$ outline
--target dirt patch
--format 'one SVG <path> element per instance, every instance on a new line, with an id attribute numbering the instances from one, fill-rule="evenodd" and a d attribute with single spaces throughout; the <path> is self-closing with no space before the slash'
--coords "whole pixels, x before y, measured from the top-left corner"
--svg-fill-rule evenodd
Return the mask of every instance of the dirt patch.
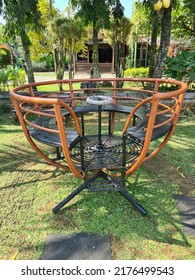
<path id="1" fill-rule="evenodd" d="M 129 243 L 129 241 L 123 241 L 122 243 L 121 239 L 113 235 L 114 236 L 111 236 L 112 243 L 111 241 L 112 247 L 112 259 L 121 259 L 121 255 L 124 251 L 128 251 L 129 259 L 136 259 L 138 255 L 139 256 L 142 256 L 144 252 L 144 251 L 140 249 L 142 248 L 138 248 L 134 246 L 130 246 Z"/>
<path id="2" fill-rule="evenodd" d="M 180 169 L 180 168 L 177 167 L 171 164 L 163 153 L 157 155 L 142 165 L 146 170 L 153 180 L 157 180 L 166 181 L 168 180 L 173 183 L 177 184 L 180 188 L 182 194 L 189 197 L 194 195 L 195 188 L 195 184 L 193 183 L 193 179 L 187 175 L 182 173 Z"/>

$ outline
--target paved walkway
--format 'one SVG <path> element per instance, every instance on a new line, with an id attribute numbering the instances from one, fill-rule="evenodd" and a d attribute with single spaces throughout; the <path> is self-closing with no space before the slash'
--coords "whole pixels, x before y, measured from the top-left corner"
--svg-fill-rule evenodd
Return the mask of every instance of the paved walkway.
<path id="1" fill-rule="evenodd" d="M 43 72 L 36 72 L 35 75 L 35 80 L 36 82 L 45 81 L 54 80 L 56 79 L 55 74 L 55 72 L 48 72 L 48 74 L 47 76 L 45 72 L 41 73 Z M 78 79 L 83 78 L 89 78 L 89 73 L 87 72 L 76 72 L 74 77 L 75 79 L 78 78 Z M 115 76 L 115 74 L 109 73 L 102 73 L 101 76 L 103 78 L 114 78 Z M 67 70 L 64 74 L 64 79 L 68 78 L 68 73 Z"/>

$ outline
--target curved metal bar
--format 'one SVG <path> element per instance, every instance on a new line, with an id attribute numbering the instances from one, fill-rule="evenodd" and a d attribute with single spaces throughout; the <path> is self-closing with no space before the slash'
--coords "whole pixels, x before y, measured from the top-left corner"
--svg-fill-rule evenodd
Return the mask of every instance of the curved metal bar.
<path id="1" fill-rule="evenodd" d="M 143 100 L 135 106 L 131 112 L 130 111 L 129 117 L 128 117 L 122 132 L 124 134 L 129 126 L 131 122 L 136 111 L 140 108 L 145 104 L 152 101 L 152 99 L 154 98 L 150 97 L 148 98 L 144 100 Z"/>
<path id="2" fill-rule="evenodd" d="M 162 149 L 167 143 L 173 134 L 177 123 L 180 111 L 183 103 L 185 92 L 184 90 L 183 94 L 180 94 L 178 100 L 177 106 L 176 107 L 175 114 L 173 119 L 172 126 L 169 132 L 162 142 L 161 142 L 159 146 L 154 149 L 143 161 L 144 162 L 150 159 L 162 150 Z"/>
<path id="3" fill-rule="evenodd" d="M 175 129 L 175 125 L 174 127 L 173 125 L 171 129 L 161 144 L 152 151 L 149 155 L 144 158 L 143 162 L 144 162 L 152 158 L 153 157 L 162 150 L 162 149 L 167 143 L 173 134 Z"/>
<path id="4" fill-rule="evenodd" d="M 155 121 L 156 112 L 158 107 L 158 99 L 154 99 L 152 103 L 151 111 L 151 116 L 148 121 L 148 125 L 146 130 L 146 134 L 144 142 L 143 148 L 140 155 L 135 163 L 126 171 L 126 175 L 129 175 L 133 173 L 141 164 L 146 156 L 151 140 L 153 129 Z"/>
<path id="5" fill-rule="evenodd" d="M 61 141 L 62 147 L 66 161 L 70 169 L 75 176 L 81 179 L 83 179 L 83 176 L 79 170 L 78 172 L 78 170 L 73 163 L 73 162 L 70 156 L 70 153 L 67 141 L 65 134 L 65 130 L 63 122 L 63 118 L 61 113 L 60 104 L 62 102 L 59 102 L 59 104 L 55 104 L 54 107 L 56 115 L 57 124 L 58 124 L 59 133 Z M 79 131 L 78 127 L 77 128 Z"/>
<path id="6" fill-rule="evenodd" d="M 173 115 L 165 121 L 159 124 L 153 126 L 153 129 L 161 127 L 172 121 L 174 118 L 175 117 L 173 113 Z"/>
<path id="7" fill-rule="evenodd" d="M 159 106 L 162 107 L 167 108 L 165 110 L 159 111 L 155 114 L 158 115 L 159 115 L 167 113 L 175 109 L 178 103 L 178 99 L 174 97 L 170 98 L 173 99 L 175 102 L 173 106 L 171 107 L 168 106 L 168 105 L 161 103 L 159 103 Z"/>
<path id="8" fill-rule="evenodd" d="M 45 155 L 37 146 L 30 136 L 27 128 L 23 117 L 21 112 L 20 111 L 18 107 L 17 101 L 11 96 L 12 101 L 15 107 L 18 117 L 24 133 L 28 142 L 38 155 L 42 158 L 47 162 L 57 168 L 61 168 L 66 171 L 69 170 L 69 167 L 65 165 L 63 165 L 59 163 L 55 162 Z"/>

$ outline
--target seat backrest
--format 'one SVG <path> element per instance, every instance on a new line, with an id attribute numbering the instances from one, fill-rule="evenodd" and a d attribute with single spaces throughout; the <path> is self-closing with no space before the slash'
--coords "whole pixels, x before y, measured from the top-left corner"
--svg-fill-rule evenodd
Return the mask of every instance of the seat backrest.
<path id="1" fill-rule="evenodd" d="M 13 89 L 10 93 L 11 98 L 21 125 L 25 135 L 28 141 L 34 150 L 45 160 L 54 166 L 62 168 L 66 170 L 69 168 L 77 177 L 82 179 L 82 175 L 80 171 L 71 160 L 70 151 L 71 145 L 77 141 L 77 142 L 81 140 L 81 129 L 77 117 L 71 108 L 67 103 L 60 99 L 55 94 L 53 97 L 45 95 L 37 95 L 33 90 L 32 85 L 28 84 L 30 85 L 23 86 L 21 90 L 25 90 L 25 95 L 20 93 L 21 87 Z M 36 144 L 34 140 L 53 146 L 60 147 L 62 150 L 67 164 L 65 165 L 61 163 L 55 161 L 47 156 L 45 152 L 41 150 L 41 149 L 36 141 Z M 63 114 L 64 111 L 68 112 L 68 115 L 72 117 L 74 126 L 73 129 L 69 130 L 66 129 L 66 123 Z"/>
<path id="2" fill-rule="evenodd" d="M 141 163 L 147 160 L 157 154 L 165 145 L 168 141 L 172 135 L 175 129 L 183 102 L 187 86 L 185 83 L 173 80 L 151 79 L 142 79 L 146 82 L 153 83 L 153 90 L 148 91 L 150 97 L 148 97 L 139 102 L 130 113 L 123 130 L 123 134 L 127 133 L 143 141 L 143 148 L 139 158 L 128 170 L 126 173 L 129 174 L 133 173 L 138 167 Z M 146 112 L 147 120 L 142 124 L 135 127 L 129 128 L 131 122 L 135 113 L 139 108 L 143 108 Z M 174 85 L 178 86 L 178 89 L 172 91 L 164 92 L 159 92 L 159 85 L 163 83 L 164 84 Z M 149 152 L 150 142 L 160 138 L 165 135 L 166 135 L 162 142 L 153 150 Z"/>

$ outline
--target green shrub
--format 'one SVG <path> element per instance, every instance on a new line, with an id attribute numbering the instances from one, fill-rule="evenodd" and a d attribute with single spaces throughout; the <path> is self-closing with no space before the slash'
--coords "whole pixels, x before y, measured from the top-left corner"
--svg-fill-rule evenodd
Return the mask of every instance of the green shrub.
<path id="1" fill-rule="evenodd" d="M 112 87 L 112 82 L 108 81 L 103 81 L 101 84 L 102 87 Z"/>
<path id="2" fill-rule="evenodd" d="M 37 72 L 41 72 L 54 71 L 54 59 L 52 54 L 41 54 L 36 61 L 33 62 L 33 71 Z"/>
<path id="3" fill-rule="evenodd" d="M 40 60 L 39 58 L 39 63 L 43 63 L 43 62 L 45 63 L 45 67 L 47 71 L 54 71 L 54 60 L 53 55 L 49 54 L 42 54 Z"/>
<path id="4" fill-rule="evenodd" d="M 7 68 L 5 69 L 0 70 L 0 89 L 5 90 L 6 86 L 9 91 L 9 85 L 14 86 L 18 86 L 26 83 L 26 74 L 24 70 L 22 69 L 16 69 L 12 66 L 7 66 Z"/>
<path id="5" fill-rule="evenodd" d="M 47 63 L 44 61 L 42 62 L 33 62 L 33 71 L 38 72 L 44 72 L 48 71 L 47 67 Z"/>
<path id="6" fill-rule="evenodd" d="M 0 68 L 6 67 L 11 61 L 11 57 L 10 52 L 8 52 L 2 49 L 0 49 Z"/>
<path id="7" fill-rule="evenodd" d="M 139 67 L 141 68 L 136 68 L 126 69 L 124 72 L 124 77 L 137 78 L 147 78 L 149 73 L 149 68 Z"/>
<path id="8" fill-rule="evenodd" d="M 188 83 L 189 84 L 195 81 L 195 51 L 183 50 L 175 57 L 167 57 L 166 60 L 165 66 L 166 68 L 164 72 L 164 74 L 168 77 L 180 80 L 182 80 Z"/>
<path id="9" fill-rule="evenodd" d="M 22 85 L 26 83 L 26 74 L 24 70 L 25 69 L 16 69 L 12 66 L 8 66 L 7 69 L 9 80 L 14 87 L 17 86 Z"/>
<path id="10" fill-rule="evenodd" d="M 195 115 L 195 104 L 184 104 L 182 110 L 185 116 L 192 117 Z"/>
<path id="11" fill-rule="evenodd" d="M 0 104 L 0 114 L 7 113 L 9 113 L 11 110 L 11 106 L 8 104 L 4 102 L 5 103 Z"/>
<path id="12" fill-rule="evenodd" d="M 8 72 L 6 70 L 2 69 L 1 71 L 0 69 L 0 89 L 5 90 L 6 86 L 8 87 Z"/>

